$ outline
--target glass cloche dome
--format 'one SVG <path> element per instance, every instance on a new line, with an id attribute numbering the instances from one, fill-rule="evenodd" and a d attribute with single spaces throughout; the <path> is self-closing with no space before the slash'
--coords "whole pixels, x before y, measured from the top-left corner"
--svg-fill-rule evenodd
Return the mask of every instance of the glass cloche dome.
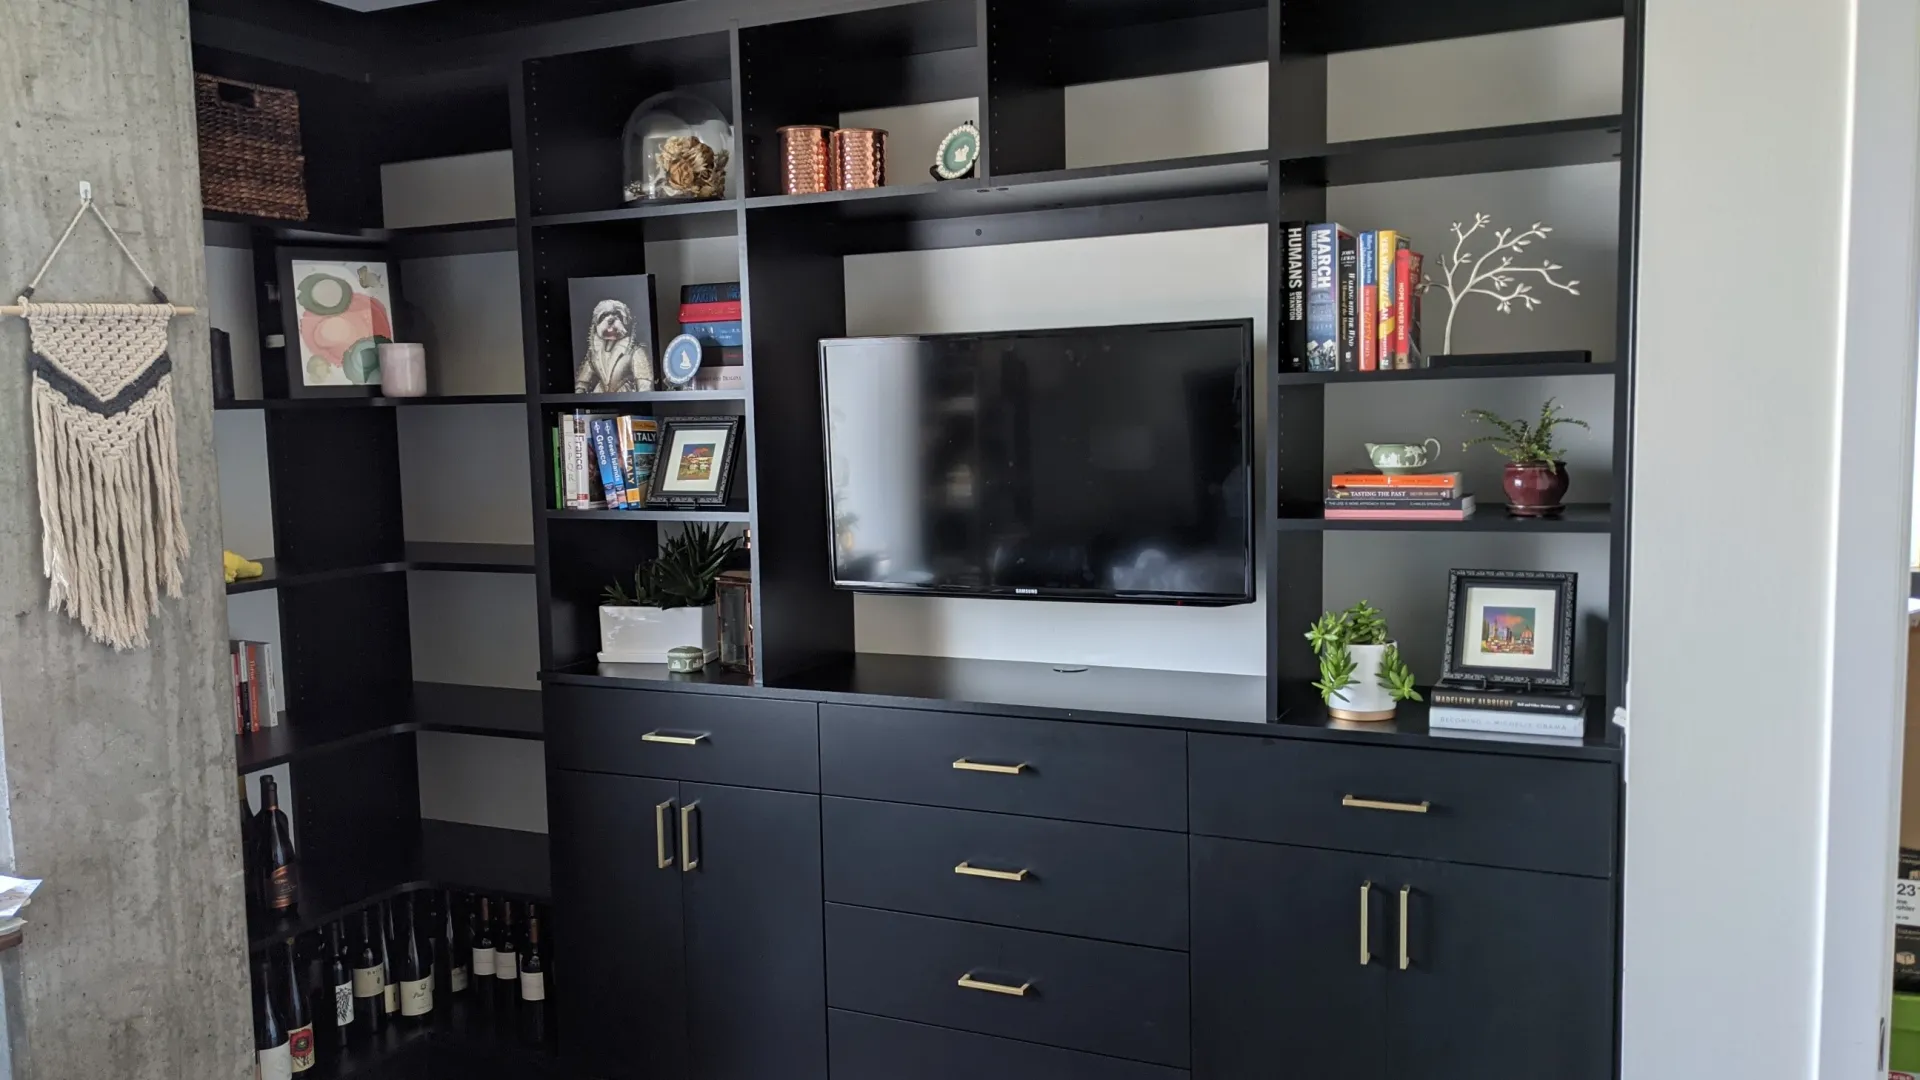
<path id="1" fill-rule="evenodd" d="M 732 128 L 717 107 L 700 97 L 672 90 L 646 99 L 634 110 L 626 125 L 623 137 L 623 200 L 628 203 L 646 201 L 712 199 L 724 197 L 733 147 Z"/>

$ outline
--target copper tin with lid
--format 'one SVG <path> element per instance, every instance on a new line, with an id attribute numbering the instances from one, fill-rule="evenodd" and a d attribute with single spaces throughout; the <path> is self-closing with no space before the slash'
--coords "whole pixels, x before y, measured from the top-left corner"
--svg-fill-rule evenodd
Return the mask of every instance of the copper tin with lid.
<path id="1" fill-rule="evenodd" d="M 887 131 L 875 129 L 843 128 L 832 132 L 830 143 L 830 185 L 838 190 L 855 190 L 876 188 L 886 184 L 885 163 Z"/>
<path id="2" fill-rule="evenodd" d="M 830 181 L 828 128 L 816 125 L 794 125 L 778 128 L 780 140 L 782 189 L 785 194 L 813 194 L 828 190 Z"/>

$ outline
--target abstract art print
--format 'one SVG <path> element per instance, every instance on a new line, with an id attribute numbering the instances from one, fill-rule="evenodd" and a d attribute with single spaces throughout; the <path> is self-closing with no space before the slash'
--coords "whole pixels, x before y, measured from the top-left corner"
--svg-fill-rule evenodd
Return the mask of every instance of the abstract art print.
<path id="1" fill-rule="evenodd" d="M 1576 574 L 1551 572 L 1451 570 L 1444 679 L 1563 688 L 1571 686 Z"/>
<path id="2" fill-rule="evenodd" d="M 380 375 L 377 345 L 395 340 L 390 272 L 384 259 L 341 261 L 294 258 L 291 262 L 294 301 L 298 314 L 298 352 L 302 387 L 379 385 Z"/>

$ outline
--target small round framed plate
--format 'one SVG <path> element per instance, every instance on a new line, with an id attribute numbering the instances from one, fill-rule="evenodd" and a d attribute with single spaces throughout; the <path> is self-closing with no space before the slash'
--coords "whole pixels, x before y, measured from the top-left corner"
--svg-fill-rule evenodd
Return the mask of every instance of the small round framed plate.
<path id="1" fill-rule="evenodd" d="M 676 388 L 683 388 L 691 384 L 701 365 L 702 357 L 702 348 L 699 341 L 691 335 L 682 334 L 675 337 L 667 345 L 662 354 L 662 373 L 666 382 Z"/>
<path id="2" fill-rule="evenodd" d="M 940 144 L 934 170 L 935 175 L 941 179 L 960 179 L 973 174 L 980 151 L 980 138 L 978 128 L 970 121 L 957 127 L 947 134 Z"/>

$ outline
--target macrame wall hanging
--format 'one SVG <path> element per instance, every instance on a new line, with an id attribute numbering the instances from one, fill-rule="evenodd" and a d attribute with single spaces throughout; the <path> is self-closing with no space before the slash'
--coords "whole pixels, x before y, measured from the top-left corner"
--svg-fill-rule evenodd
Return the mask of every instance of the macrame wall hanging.
<path id="1" fill-rule="evenodd" d="M 81 184 L 81 206 L 14 307 L 0 307 L 0 314 L 24 317 L 30 328 L 31 395 L 44 572 L 50 582 L 48 607 L 76 618 L 94 639 L 118 649 L 144 648 L 161 592 L 180 598 L 189 545 L 183 522 L 168 337 L 170 319 L 193 311 L 170 303 L 93 202 L 89 185 Z M 146 304 L 33 303 L 33 293 L 79 223 L 91 211 L 148 286 L 155 302 Z"/>

